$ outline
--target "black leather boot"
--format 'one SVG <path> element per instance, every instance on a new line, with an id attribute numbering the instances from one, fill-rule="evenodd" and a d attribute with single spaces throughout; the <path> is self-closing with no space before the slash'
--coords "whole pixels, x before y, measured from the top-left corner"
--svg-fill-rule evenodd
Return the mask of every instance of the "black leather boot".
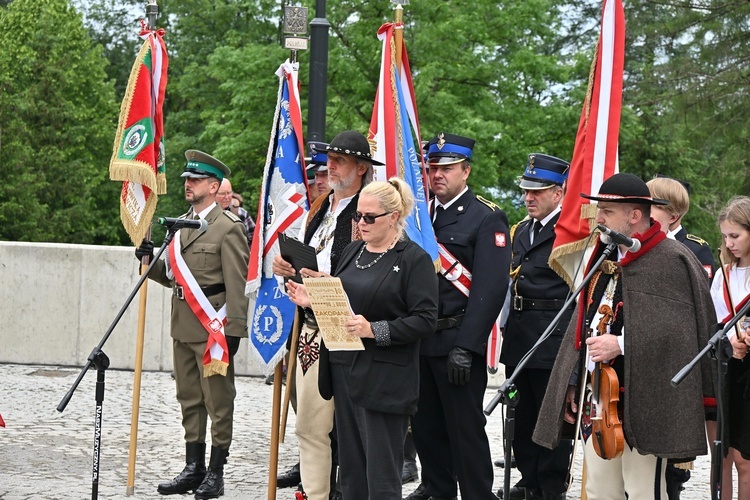
<path id="1" fill-rule="evenodd" d="M 186 443 L 186 466 L 180 474 L 170 482 L 160 483 L 157 488 L 158 492 L 163 495 L 187 493 L 198 488 L 204 479 L 206 474 L 205 457 L 205 443 Z"/>
<path id="2" fill-rule="evenodd" d="M 224 490 L 223 471 L 227 456 L 229 455 L 228 451 L 216 446 L 212 446 L 208 469 L 203 481 L 195 491 L 195 499 L 201 500 L 217 498 L 224 494 Z"/>

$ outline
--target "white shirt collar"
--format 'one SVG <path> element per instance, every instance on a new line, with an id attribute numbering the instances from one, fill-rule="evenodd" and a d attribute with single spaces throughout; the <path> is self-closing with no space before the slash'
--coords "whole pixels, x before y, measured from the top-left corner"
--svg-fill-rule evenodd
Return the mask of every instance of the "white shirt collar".
<path id="1" fill-rule="evenodd" d="M 440 202 L 437 198 L 436 196 L 435 201 L 435 209 L 439 206 L 443 206 L 444 210 L 448 208 L 460 198 L 463 194 L 467 192 L 469 186 L 465 186 L 463 190 L 456 196 L 448 202 L 444 204 Z"/>

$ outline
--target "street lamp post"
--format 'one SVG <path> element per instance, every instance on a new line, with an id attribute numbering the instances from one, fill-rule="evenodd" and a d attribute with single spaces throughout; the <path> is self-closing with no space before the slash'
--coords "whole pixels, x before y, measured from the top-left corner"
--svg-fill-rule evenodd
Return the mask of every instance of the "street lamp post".
<path id="1" fill-rule="evenodd" d="M 325 0 L 316 0 L 316 16 L 311 22 L 311 44 L 309 78 L 308 111 L 308 141 L 327 142 L 325 137 L 326 121 L 327 89 L 328 45 L 330 24 L 325 17 Z"/>

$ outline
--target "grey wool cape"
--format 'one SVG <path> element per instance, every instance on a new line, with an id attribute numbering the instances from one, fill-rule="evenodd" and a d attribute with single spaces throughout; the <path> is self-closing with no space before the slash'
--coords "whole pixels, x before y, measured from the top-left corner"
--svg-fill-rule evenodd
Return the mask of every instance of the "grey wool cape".
<path id="1" fill-rule="evenodd" d="M 704 347 L 715 330 L 715 315 L 704 270 L 692 252 L 680 242 L 665 238 L 648 251 L 622 266 L 622 278 L 624 313 L 624 378 L 623 429 L 627 443 L 641 453 L 669 459 L 686 459 L 707 453 L 703 400 L 704 396 L 713 397 L 714 391 L 711 361 L 705 358 L 676 388 L 671 385 L 670 379 Z M 565 397 L 570 378 L 586 346 L 580 351 L 575 348 L 580 302 L 567 329 L 552 372 L 533 437 L 535 443 L 553 449 L 560 440 L 565 407 Z M 604 245 L 600 241 L 594 255 L 600 255 Z"/>

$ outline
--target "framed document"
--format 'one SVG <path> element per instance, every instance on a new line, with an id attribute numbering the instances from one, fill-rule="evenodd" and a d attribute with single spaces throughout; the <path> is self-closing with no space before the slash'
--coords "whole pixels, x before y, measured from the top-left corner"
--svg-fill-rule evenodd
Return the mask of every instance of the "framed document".
<path id="1" fill-rule="evenodd" d="M 296 272 L 290 279 L 298 283 L 302 283 L 302 278 L 300 274 L 300 269 L 305 268 L 318 271 L 316 254 L 314 248 L 301 242 L 295 238 L 290 237 L 279 231 L 278 238 L 281 256 L 293 266 Z"/>
<path id="2" fill-rule="evenodd" d="M 339 277 L 322 277 L 320 278 L 304 278 L 303 280 L 319 328 L 325 342 L 326 347 L 331 351 L 364 350 L 364 346 L 360 337 L 350 334 L 346 331 L 345 324 L 354 315 Z"/>

